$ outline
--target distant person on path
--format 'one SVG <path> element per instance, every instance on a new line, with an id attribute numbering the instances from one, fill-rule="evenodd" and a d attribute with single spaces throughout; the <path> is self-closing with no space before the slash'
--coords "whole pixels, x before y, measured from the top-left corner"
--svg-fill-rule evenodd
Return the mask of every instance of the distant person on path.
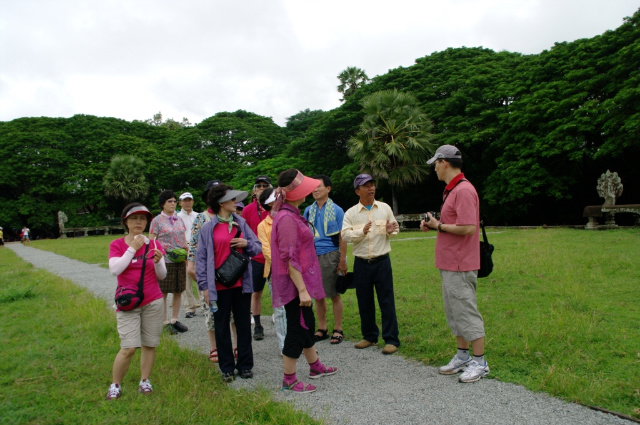
<path id="1" fill-rule="evenodd" d="M 23 245 L 28 244 L 26 245 L 30 244 L 30 230 L 28 227 L 24 226 L 21 231 L 20 236 L 21 234 L 21 242 Z"/>
<path id="2" fill-rule="evenodd" d="M 215 213 L 214 217 L 202 226 L 199 236 L 196 257 L 196 274 L 199 289 L 203 291 L 205 300 L 213 314 L 215 322 L 215 337 L 218 351 L 219 363 L 223 381 L 228 383 L 235 379 L 235 370 L 242 379 L 252 378 L 254 364 L 251 337 L 250 308 L 253 289 L 252 270 L 249 266 L 241 278 L 229 287 L 216 280 L 216 269 L 224 263 L 234 249 L 241 253 L 247 260 L 261 252 L 261 244 L 244 219 L 236 214 L 236 203 L 248 196 L 248 192 L 235 190 L 225 184 L 219 184 L 210 189 L 208 195 L 209 208 Z M 236 360 L 234 355 L 230 330 L 230 316 L 232 312 L 236 327 L 238 356 Z"/>
<path id="3" fill-rule="evenodd" d="M 190 237 L 188 241 L 187 273 L 193 280 L 197 281 L 195 270 L 196 257 L 199 235 L 203 225 L 212 219 L 216 214 L 208 207 L 207 210 L 197 215 L 192 226 Z M 211 311 L 204 298 L 204 291 L 199 290 L 200 296 L 200 301 L 202 305 L 210 344 L 209 361 L 216 363 L 219 361 L 215 336 L 215 322 Z M 207 182 L 202 198 L 205 203 L 208 203 L 208 193 L 211 188 L 222 183 L 220 180 L 211 180 Z M 231 317 L 231 326 L 234 342 L 234 355 L 237 359 L 237 334 L 235 324 Z"/>
<path id="4" fill-rule="evenodd" d="M 177 320 L 180 308 L 182 294 L 186 287 L 186 267 L 185 262 L 174 262 L 168 257 L 171 250 L 187 248 L 185 236 L 186 226 L 182 219 L 175 213 L 177 202 L 175 193 L 170 190 L 165 190 L 159 194 L 159 205 L 162 209 L 161 213 L 152 220 L 150 230 L 149 239 L 157 239 L 163 246 L 166 252 L 165 259 L 167 271 L 166 279 L 161 280 L 160 285 L 163 294 L 164 304 L 164 314 L 163 321 L 166 329 L 171 335 L 180 332 L 185 332 L 189 329 Z M 167 320 L 166 301 L 168 294 L 172 294 L 171 319 Z"/>
<path id="5" fill-rule="evenodd" d="M 480 217 L 478 195 L 473 185 L 467 180 L 462 172 L 462 154 L 456 147 L 451 145 L 442 145 L 426 164 L 434 164 L 438 179 L 446 183 L 439 221 L 428 212 L 429 221 L 421 221 L 421 231 L 438 230 L 435 251 L 435 266 L 440 270 L 445 311 L 449 327 L 457 339 L 457 352 L 448 364 L 439 368 L 441 374 L 449 375 L 464 371 L 459 378 L 459 382 L 475 382 L 489 374 L 489 367 L 484 358 L 484 339 L 485 333 L 483 319 L 477 308 L 476 290 L 477 272 L 480 268 L 479 227 Z M 473 358 L 469 354 L 469 342 L 473 351 Z"/>
<path id="6" fill-rule="evenodd" d="M 251 259 L 251 265 L 253 272 L 253 292 L 251 306 L 251 310 L 255 324 L 254 331 L 254 338 L 256 341 L 264 339 L 264 330 L 261 324 L 261 298 L 266 280 L 264 276 L 264 268 L 265 260 L 263 254 L 261 253 Z M 242 217 L 244 218 L 254 234 L 257 234 L 258 225 L 267 217 L 268 213 L 261 206 L 258 199 L 264 189 L 272 187 L 270 178 L 265 175 L 259 175 L 255 180 L 252 192 L 252 202 L 242 210 Z"/>
<path id="7" fill-rule="evenodd" d="M 316 301 L 316 311 L 318 319 L 318 329 L 315 335 L 316 341 L 324 340 L 329 338 L 326 316 L 327 312 L 327 298 L 331 298 L 334 318 L 334 327 L 332 331 L 330 344 L 339 344 L 344 338 L 342 323 L 343 312 L 344 308 L 341 296 L 336 289 L 337 274 L 347 275 L 347 244 L 340 235 L 344 215 L 344 211 L 329 198 L 332 185 L 331 179 L 325 175 L 317 175 L 312 177 L 319 180 L 321 184 L 312 192 L 315 202 L 305 209 L 303 216 L 313 225 L 315 246 L 322 273 L 323 286 L 326 298 Z"/>
<path id="8" fill-rule="evenodd" d="M 273 303 L 273 291 L 271 281 L 271 265 L 272 261 L 271 252 L 271 239 L 273 220 L 269 213 L 265 219 L 258 225 L 258 237 L 262 245 L 262 250 L 265 260 L 265 265 L 263 277 L 265 277 L 270 290 L 272 301 Z M 286 335 L 286 314 L 284 306 L 273 309 L 273 320 L 280 351 L 281 355 L 284 347 L 284 343 Z M 259 201 L 264 210 L 270 213 L 272 205 L 275 203 L 275 192 L 273 188 L 267 188 L 260 194 Z"/>
<path id="9" fill-rule="evenodd" d="M 4 228 L 0 227 L 0 246 L 4 246 L 3 233 L 3 229 Z"/>
<path id="10" fill-rule="evenodd" d="M 273 224 L 271 239 L 273 308 L 284 306 L 286 311 L 287 329 L 283 352 L 283 365 L 284 373 L 282 389 L 304 393 L 316 391 L 316 386 L 302 382 L 296 377 L 297 360 L 303 352 L 310 367 L 309 378 L 316 379 L 336 373 L 338 369 L 334 367 L 327 367 L 319 360 L 315 346 L 314 330 L 315 326 L 315 319 L 312 307 L 312 299 L 319 300 L 325 298 L 322 282 L 322 278 L 313 240 L 314 236 L 298 209 L 308 195 L 320 184 L 319 180 L 308 178 L 296 169 L 288 169 L 279 174 L 276 192 L 276 200 L 272 208 Z"/>
<path id="11" fill-rule="evenodd" d="M 368 174 L 360 174 L 354 180 L 355 191 L 361 201 L 345 213 L 342 229 L 342 237 L 344 241 L 353 243 L 354 265 L 353 276 L 361 321 L 362 340 L 353 346 L 359 350 L 377 344 L 380 332 L 376 322 L 374 288 L 381 312 L 382 334 L 385 344 L 382 354 L 394 354 L 400 345 L 398 325 L 395 306 L 392 269 L 389 254 L 391 250 L 390 238 L 399 233 L 399 226 L 390 207 L 386 203 L 375 200 L 376 185 L 374 179 Z"/>
<path id="12" fill-rule="evenodd" d="M 189 241 L 194 220 L 199 214 L 193 210 L 194 199 L 192 193 L 186 192 L 179 196 L 179 202 L 181 209 L 177 215 L 182 219 L 186 227 L 185 236 L 186 241 Z M 193 292 L 193 284 L 196 280 L 192 280 L 187 271 L 186 280 L 186 288 L 182 295 L 182 300 L 185 311 L 185 318 L 191 318 L 195 317 L 197 308 L 200 307 L 200 303 L 196 299 Z"/>
<path id="13" fill-rule="evenodd" d="M 132 203 L 125 207 L 121 215 L 121 221 L 127 232 L 126 236 L 111 242 L 109 252 L 109 271 L 116 276 L 118 288 L 137 288 L 141 276 L 143 262 L 146 262 L 144 273 L 143 290 L 144 298 L 139 307 L 129 311 L 116 310 L 117 327 L 121 342 L 121 348 L 114 361 L 112 381 L 106 397 L 107 400 L 117 400 L 121 395 L 121 385 L 136 349 L 140 347 L 142 352 L 140 361 L 141 375 L 138 391 L 144 394 L 152 394 L 152 386 L 149 379 L 155 358 L 155 347 L 159 346 L 162 329 L 162 312 L 163 308 L 162 295 L 158 281 L 166 276 L 166 270 L 162 245 L 145 237 L 143 233 L 152 219 L 152 215 L 146 207 L 138 203 Z M 148 251 L 145 258 L 145 249 L 148 244 Z"/>

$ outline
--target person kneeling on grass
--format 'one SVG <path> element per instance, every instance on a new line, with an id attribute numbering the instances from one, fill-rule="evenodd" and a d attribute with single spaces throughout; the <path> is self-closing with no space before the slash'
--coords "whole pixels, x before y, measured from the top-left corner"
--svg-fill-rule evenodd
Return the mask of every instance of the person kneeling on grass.
<path id="1" fill-rule="evenodd" d="M 286 311 L 287 329 L 283 351 L 283 363 L 284 375 L 282 389 L 297 392 L 312 392 L 316 390 L 315 386 L 299 381 L 296 376 L 297 359 L 303 351 L 310 368 L 309 378 L 315 379 L 334 374 L 339 370 L 335 367 L 327 367 L 318 358 L 314 339 L 315 319 L 312 307 L 312 298 L 317 300 L 325 298 L 320 267 L 314 245 L 314 236 L 298 209 L 308 195 L 319 185 L 320 181 L 305 176 L 297 169 L 287 169 L 280 174 L 276 191 L 276 200 L 272 209 L 273 223 L 271 239 L 272 279 L 272 304 L 275 309 L 284 305 Z"/>
<path id="2" fill-rule="evenodd" d="M 162 329 L 163 302 L 158 280 L 166 277 L 166 268 L 163 257 L 164 253 L 162 246 L 142 235 L 153 215 L 142 204 L 132 203 L 125 207 L 122 213 L 122 223 L 128 233 L 125 237 L 111 241 L 109 253 L 109 271 L 118 278 L 117 294 L 120 288 L 137 288 L 142 274 L 142 265 L 144 264 L 143 292 L 144 298 L 138 307 L 128 311 L 116 310 L 117 327 L 121 341 L 121 348 L 113 362 L 113 380 L 106 397 L 107 400 L 117 400 L 121 394 L 121 383 L 129 367 L 130 361 L 137 348 L 141 346 L 141 378 L 138 391 L 144 394 L 149 394 L 153 391 L 149 378 L 155 359 L 155 347 L 159 346 Z M 145 248 L 150 243 L 146 256 Z"/>

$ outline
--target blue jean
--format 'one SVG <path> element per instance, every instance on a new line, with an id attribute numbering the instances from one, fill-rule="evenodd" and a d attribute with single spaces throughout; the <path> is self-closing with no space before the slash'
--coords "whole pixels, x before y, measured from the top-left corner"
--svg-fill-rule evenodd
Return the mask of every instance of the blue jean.
<path id="1" fill-rule="evenodd" d="M 370 263 L 366 260 L 356 257 L 354 261 L 354 280 L 361 322 L 361 331 L 364 339 L 377 344 L 380 332 L 376 322 L 374 288 L 381 312 L 382 326 L 382 336 L 386 344 L 400 346 L 398 324 L 395 307 L 392 270 L 389 255 L 379 261 Z"/>

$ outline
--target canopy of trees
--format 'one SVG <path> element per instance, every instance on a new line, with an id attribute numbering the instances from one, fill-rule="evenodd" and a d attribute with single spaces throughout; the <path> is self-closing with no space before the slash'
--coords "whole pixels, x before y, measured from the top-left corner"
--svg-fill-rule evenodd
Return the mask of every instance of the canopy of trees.
<path id="1" fill-rule="evenodd" d="M 345 208 L 357 202 L 351 182 L 360 169 L 358 163 L 348 155 L 348 141 L 357 135 L 366 117 L 361 100 L 384 89 L 413 95 L 422 114 L 432 122 L 430 142 L 435 146 L 447 143 L 457 145 L 463 153 L 465 176 L 476 185 L 482 200 L 482 214 L 489 224 L 502 225 L 583 224 L 582 210 L 585 205 L 602 204 L 595 187 L 598 177 L 608 169 L 619 173 L 625 189 L 618 203 L 639 203 L 640 195 L 640 99 L 640 12 L 636 12 L 617 29 L 589 39 L 556 44 L 549 50 L 536 55 L 492 51 L 481 47 L 448 49 L 417 59 L 413 66 L 394 69 L 367 82 L 364 78 L 349 93 L 345 84 L 343 105 L 331 111 L 303 111 L 289 118 L 286 127 L 277 126 L 272 119 L 244 111 L 222 112 L 195 125 L 169 120 L 163 124 L 160 113 L 145 122 L 79 115 L 69 118 L 22 118 L 0 124 L 0 222 L 9 238 L 12 230 L 28 225 L 36 235 L 57 236 L 57 210 L 63 210 L 69 218 L 68 226 L 102 224 L 119 213 L 118 207 L 106 193 L 103 183 L 114 155 L 129 155 L 144 163 L 143 177 L 150 191 L 139 200 L 156 209 L 156 196 L 162 189 L 190 190 L 198 199 L 208 179 L 221 179 L 241 189 L 249 189 L 258 174 L 268 174 L 274 179 L 284 168 L 295 167 L 310 175 L 322 173 L 331 176 L 334 183 L 332 197 Z M 398 211 L 408 213 L 438 209 L 444 185 L 431 174 L 424 181 L 397 188 Z M 379 195 L 391 203 L 391 188 L 385 179 L 378 180 Z"/>

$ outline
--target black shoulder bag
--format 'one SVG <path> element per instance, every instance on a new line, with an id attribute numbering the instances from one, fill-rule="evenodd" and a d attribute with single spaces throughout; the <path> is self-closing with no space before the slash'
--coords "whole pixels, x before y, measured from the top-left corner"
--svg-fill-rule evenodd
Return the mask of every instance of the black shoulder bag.
<path id="1" fill-rule="evenodd" d="M 244 274 L 247 269 L 249 264 L 249 260 L 236 250 L 232 248 L 230 254 L 220 267 L 215 270 L 216 281 L 228 288 L 233 286 Z M 239 225 L 235 237 L 236 238 L 240 237 L 241 231 Z"/>
<path id="2" fill-rule="evenodd" d="M 122 287 L 117 290 L 115 301 L 120 311 L 129 311 L 138 307 L 144 299 L 144 294 L 143 290 L 145 269 L 147 261 L 147 254 L 149 250 L 149 244 L 146 245 L 143 257 L 141 276 L 136 289 Z"/>
<path id="3" fill-rule="evenodd" d="M 483 278 L 488 276 L 492 273 L 493 267 L 492 254 L 494 250 L 494 246 L 488 242 L 484 224 L 482 220 L 480 223 L 482 231 L 483 237 L 483 241 L 480 241 L 480 268 L 478 271 L 478 278 Z"/>

